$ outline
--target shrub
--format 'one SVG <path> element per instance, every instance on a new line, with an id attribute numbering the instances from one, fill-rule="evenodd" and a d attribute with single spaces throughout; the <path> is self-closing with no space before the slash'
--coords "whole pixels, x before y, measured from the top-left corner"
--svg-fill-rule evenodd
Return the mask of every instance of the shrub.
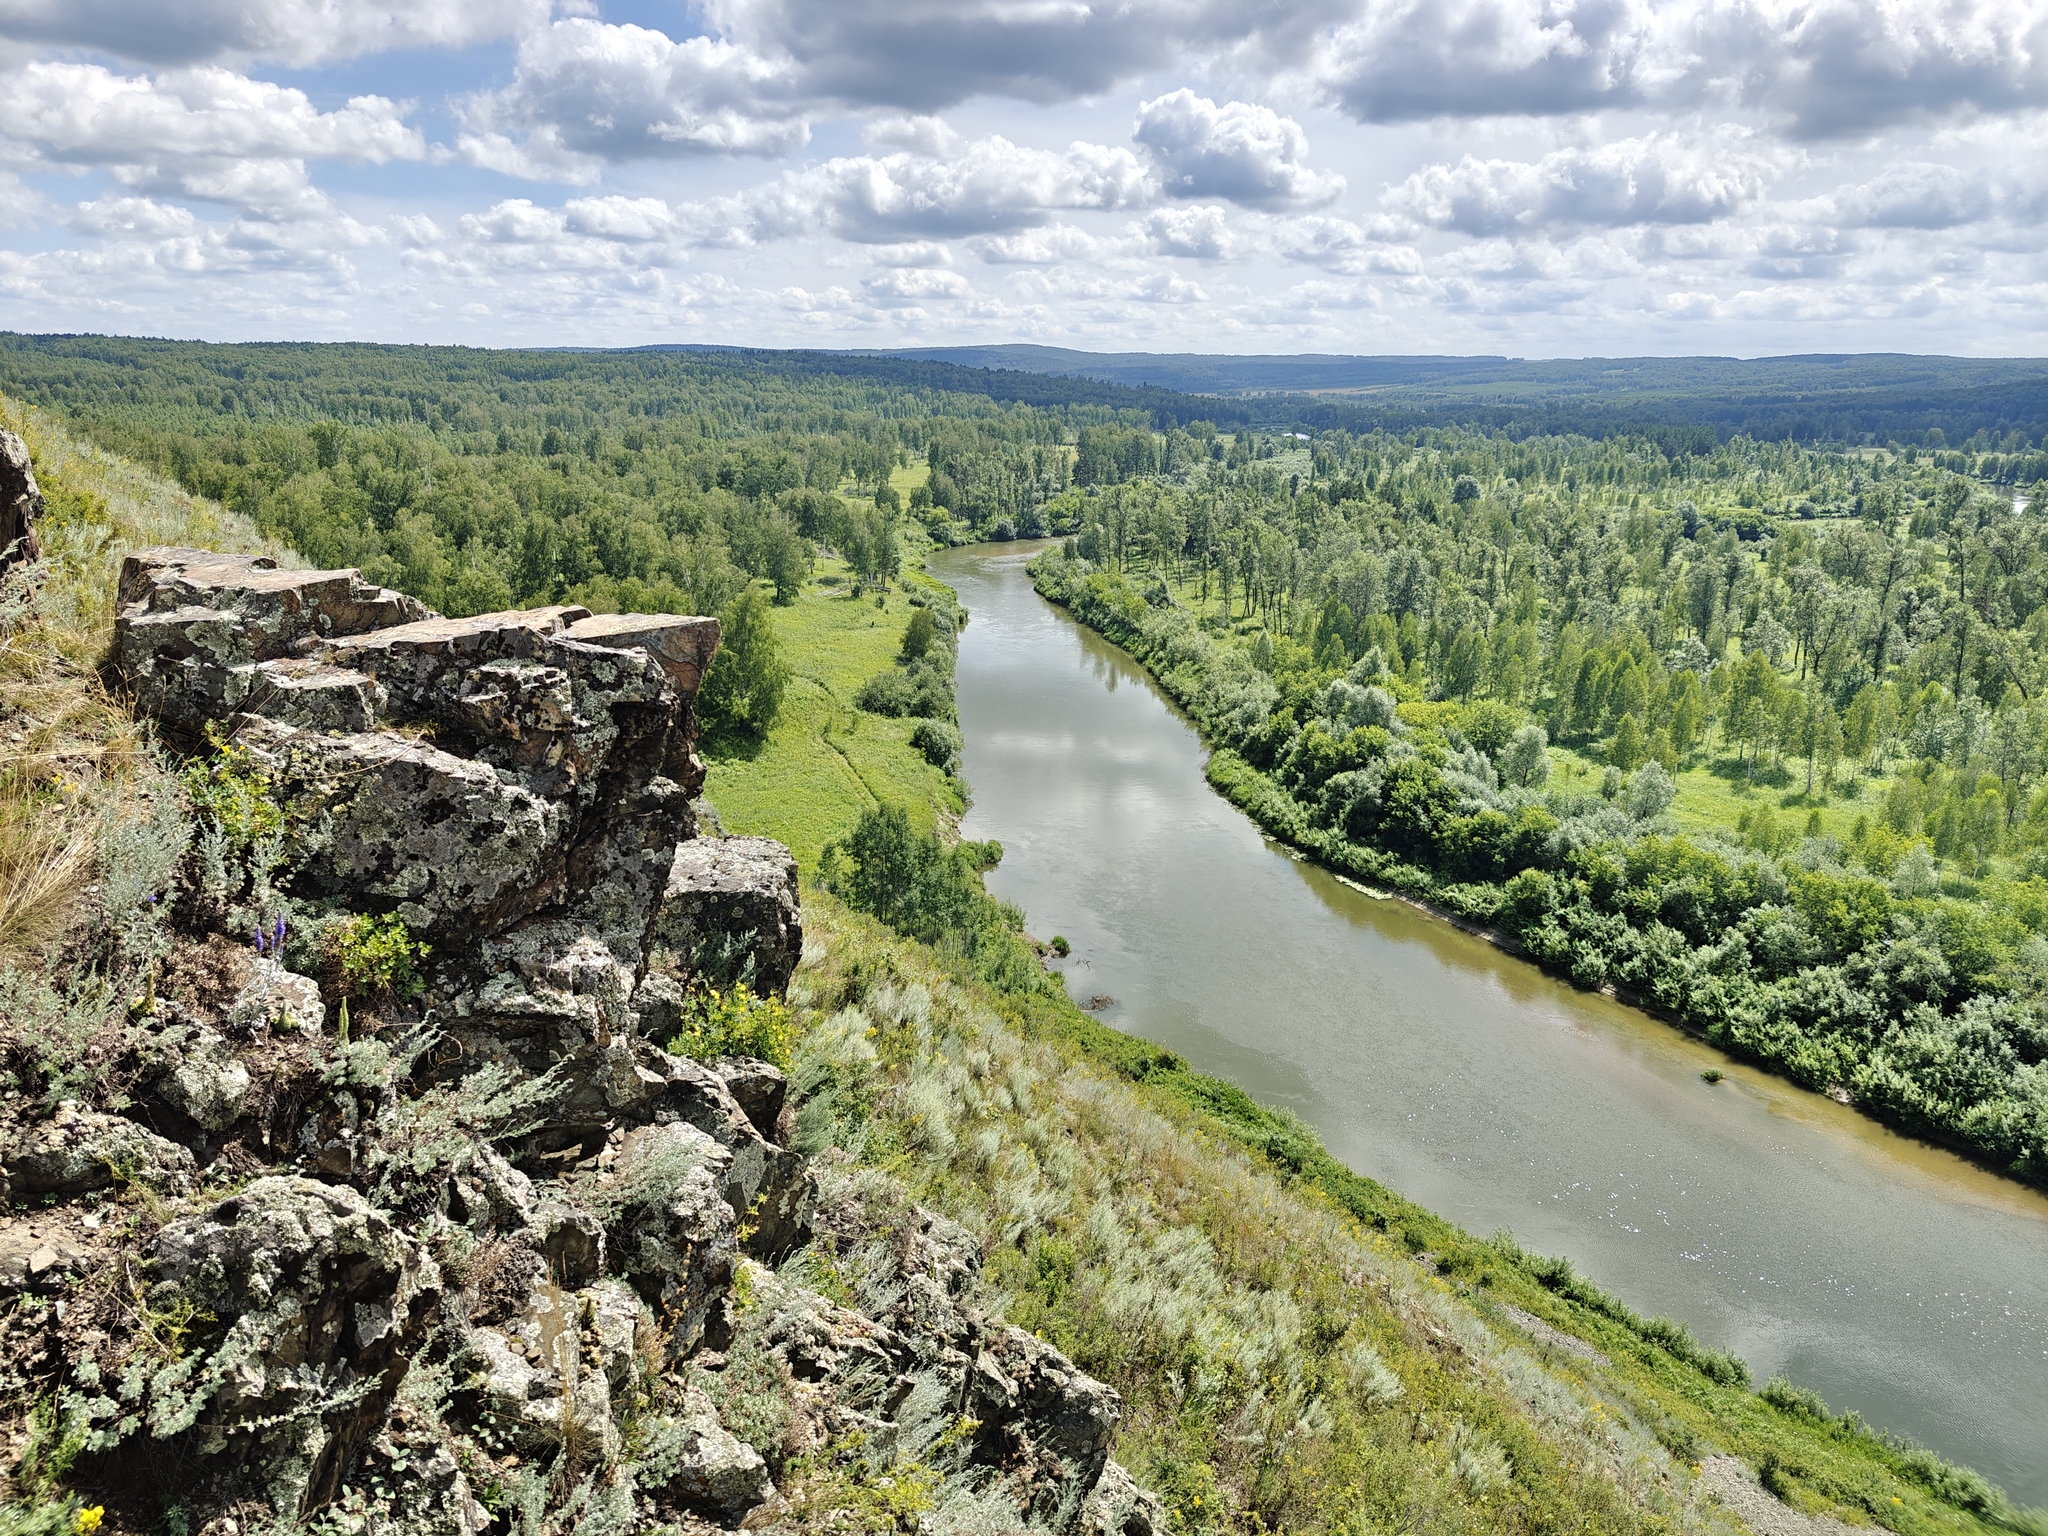
<path id="1" fill-rule="evenodd" d="M 791 1064 L 795 1039 L 793 1018 L 786 1004 L 773 997 L 756 995 L 743 981 L 726 990 L 703 988 L 690 992 L 678 1032 L 666 1045 L 671 1054 L 704 1060 L 736 1055 L 761 1059 L 787 1072 Z"/>
<path id="2" fill-rule="evenodd" d="M 425 990 L 419 968 L 430 952 L 429 946 L 413 937 L 397 915 L 374 916 L 360 913 L 335 926 L 330 937 L 331 960 L 345 995 L 369 998 L 418 995 Z"/>
<path id="3" fill-rule="evenodd" d="M 960 741 L 959 734 L 949 726 L 936 720 L 923 719 L 913 728 L 910 738 L 910 745 L 922 754 L 930 764 L 950 774 L 957 769 Z"/>

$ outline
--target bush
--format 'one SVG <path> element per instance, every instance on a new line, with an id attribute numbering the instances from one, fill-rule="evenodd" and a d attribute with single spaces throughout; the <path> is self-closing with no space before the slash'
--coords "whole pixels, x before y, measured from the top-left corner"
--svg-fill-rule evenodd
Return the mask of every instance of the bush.
<path id="1" fill-rule="evenodd" d="M 726 990 L 703 988 L 690 992 L 678 1032 L 666 1045 L 669 1053 L 704 1061 L 729 1056 L 759 1058 L 787 1072 L 792 1062 L 795 1035 L 793 1018 L 786 1004 L 777 998 L 755 995 L 743 981 Z"/>
<path id="2" fill-rule="evenodd" d="M 935 720 L 923 719 L 913 728 L 910 738 L 910 745 L 921 753 L 930 764 L 948 773 L 956 772 L 961 743 L 958 733 L 949 726 Z"/>
<path id="3" fill-rule="evenodd" d="M 955 707 L 950 681 L 935 659 L 929 656 L 906 666 L 877 674 L 862 685 L 855 695 L 855 706 L 867 712 L 894 718 L 953 719 Z"/>
<path id="4" fill-rule="evenodd" d="M 425 991 L 419 968 L 431 951 L 428 945 L 413 938 L 398 915 L 373 916 L 360 913 L 335 926 L 330 941 L 330 958 L 345 996 L 367 998 L 414 996 Z"/>

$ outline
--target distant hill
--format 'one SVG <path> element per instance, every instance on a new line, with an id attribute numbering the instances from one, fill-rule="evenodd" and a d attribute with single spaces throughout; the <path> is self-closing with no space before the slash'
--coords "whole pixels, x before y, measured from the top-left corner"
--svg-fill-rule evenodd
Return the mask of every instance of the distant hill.
<path id="1" fill-rule="evenodd" d="M 864 355 L 1069 377 L 1134 387 L 1194 392 L 1246 401 L 1261 425 L 1401 430 L 1456 421 L 1526 433 L 1570 430 L 1600 437 L 1628 431 L 1710 430 L 1721 439 L 1740 433 L 1771 439 L 1928 442 L 1936 429 L 1951 446 L 1978 436 L 1982 446 L 2004 446 L 2015 432 L 2032 447 L 2048 432 L 2048 359 L 1980 359 L 1902 354 L 1814 354 L 1755 359 L 1703 357 L 1528 360 L 1503 357 L 1092 353 L 1032 345 L 906 349 Z"/>

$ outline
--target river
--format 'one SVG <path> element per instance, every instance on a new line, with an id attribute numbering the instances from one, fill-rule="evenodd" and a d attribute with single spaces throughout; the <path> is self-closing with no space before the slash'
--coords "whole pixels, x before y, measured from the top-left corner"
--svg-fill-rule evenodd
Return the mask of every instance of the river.
<path id="1" fill-rule="evenodd" d="M 2048 1199 L 1732 1059 L 1667 1025 L 1564 983 L 1400 902 L 1375 897 L 1289 855 L 1205 784 L 1200 739 L 1131 658 L 1037 597 L 1023 568 L 1031 545 L 949 550 L 929 562 L 970 609 L 957 669 L 965 771 L 974 793 L 964 835 L 999 839 L 1006 851 L 989 888 L 1024 909 L 1033 934 L 1070 940 L 1067 982 L 1076 999 L 1112 998 L 1100 1016 L 1305 1117 L 1343 1161 L 1479 1234 L 1509 1227 L 1528 1248 L 1561 1254 L 1639 1310 L 1683 1319 L 1704 1342 L 1740 1353 L 1761 1380 L 1777 1372 L 1995 1479 L 2020 1503 L 2048 1504 Z"/>

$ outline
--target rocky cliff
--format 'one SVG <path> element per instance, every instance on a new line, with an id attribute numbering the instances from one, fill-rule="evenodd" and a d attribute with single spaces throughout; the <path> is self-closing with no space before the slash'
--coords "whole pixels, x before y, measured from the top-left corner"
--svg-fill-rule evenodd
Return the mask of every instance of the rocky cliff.
<path id="1" fill-rule="evenodd" d="M 12 1398 L 35 1400 L 22 1467 L 64 1470 L 115 1526 L 209 1533 L 314 1521 L 356 1533 L 845 1525 L 802 1493 L 820 1468 L 916 1466 L 945 1501 L 872 1484 L 866 1529 L 954 1524 L 1151 1536 L 1160 1508 L 1108 1459 L 1119 1399 L 1045 1343 L 975 1308 L 978 1242 L 932 1212 L 896 1209 L 886 1224 L 790 1144 L 799 1104 L 771 1061 L 670 1054 L 691 1021 L 734 1006 L 773 1011 L 803 956 L 796 866 L 780 845 L 700 828 L 693 700 L 719 639 L 715 620 L 551 608 L 449 620 L 350 571 L 287 570 L 264 558 L 157 547 L 125 561 L 108 676 L 191 764 L 150 813 L 169 852 L 163 889 L 98 890 L 106 921 L 145 961 L 146 980 L 85 1091 L 48 1106 L 17 1102 L 5 1124 L 0 1288 L 18 1299 L 0 1341 Z M 862 1310 L 808 1283 L 853 1250 L 889 1271 Z"/>

